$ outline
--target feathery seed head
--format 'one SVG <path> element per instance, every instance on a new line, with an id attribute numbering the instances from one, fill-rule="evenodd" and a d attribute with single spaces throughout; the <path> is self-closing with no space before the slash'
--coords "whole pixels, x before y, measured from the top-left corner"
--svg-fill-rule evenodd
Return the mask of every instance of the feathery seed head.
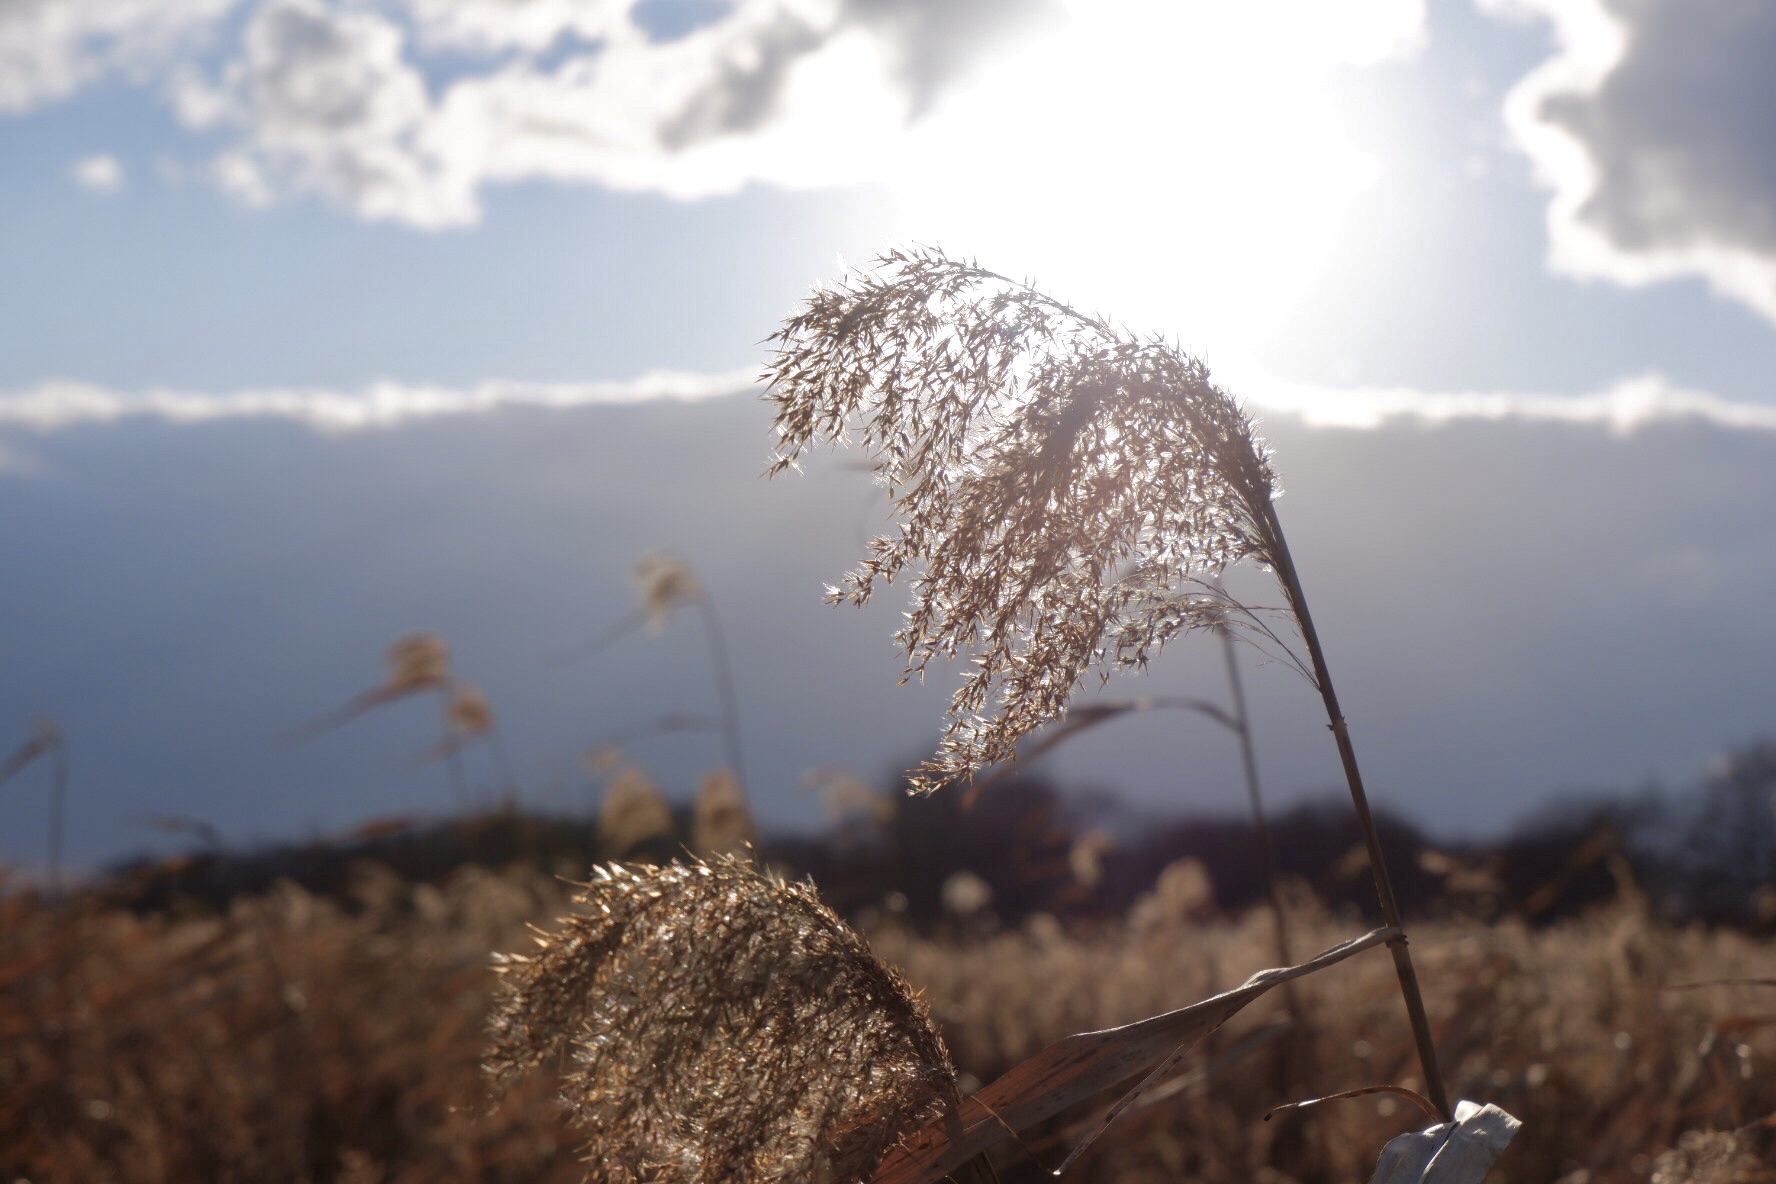
<path id="1" fill-rule="evenodd" d="M 648 630 L 656 633 L 663 629 L 673 609 L 683 604 L 693 603 L 703 596 L 702 588 L 689 568 L 678 557 L 662 552 L 656 552 L 644 556 L 636 562 L 631 575 L 646 614 Z"/>
<path id="2" fill-rule="evenodd" d="M 881 582 L 912 571 L 912 609 L 897 637 L 913 675 L 934 658 L 972 649 L 975 669 L 952 699 L 950 723 L 938 753 L 917 772 L 914 787 L 927 790 L 1013 756 L 1018 739 L 1058 715 L 1090 670 L 1113 663 L 1141 667 L 1169 638 L 1223 619 L 1223 594 L 1204 582 L 1243 558 L 1274 565 L 1280 550 L 1269 505 L 1277 493 L 1267 450 L 1236 400 L 1211 382 L 1206 366 L 1160 340 L 1144 340 L 996 273 L 925 249 L 890 252 L 875 269 L 818 292 L 773 337 L 777 352 L 763 375 L 776 411 L 777 473 L 817 442 L 858 438 L 901 512 L 899 535 L 875 539 L 864 562 L 829 599 L 862 604 Z"/>
<path id="3" fill-rule="evenodd" d="M 753 819 L 737 778 L 730 769 L 718 768 L 707 773 L 701 780 L 693 806 L 691 847 L 699 856 L 742 855 L 756 845 L 757 834 Z"/>
<path id="4" fill-rule="evenodd" d="M 451 728 L 460 735 L 476 737 L 490 734 L 495 728 L 495 718 L 490 705 L 484 695 L 476 688 L 468 684 L 459 682 L 455 685 L 448 711 L 448 717 Z"/>
<path id="5" fill-rule="evenodd" d="M 443 686 L 450 681 L 450 655 L 446 643 L 435 634 L 422 632 L 405 635 L 393 642 L 385 652 L 385 659 L 390 669 L 390 675 L 384 689 L 392 695 Z"/>
<path id="6" fill-rule="evenodd" d="M 563 1098 L 591 1133 L 586 1155 L 600 1181 L 747 1184 L 862 1181 L 898 1139 L 956 1100 L 953 1068 L 923 1004 L 896 971 L 885 964 L 803 884 L 783 883 L 735 859 L 649 869 L 601 868 L 576 900 L 585 908 L 541 940 L 538 953 L 504 959 L 486 1066 L 502 1083 L 571 1051 Z"/>
<path id="7" fill-rule="evenodd" d="M 655 782 L 637 765 L 628 765 L 619 770 L 604 791 L 597 824 L 599 840 L 603 851 L 608 854 L 622 856 L 651 841 L 671 836 L 675 828 L 670 806 Z"/>

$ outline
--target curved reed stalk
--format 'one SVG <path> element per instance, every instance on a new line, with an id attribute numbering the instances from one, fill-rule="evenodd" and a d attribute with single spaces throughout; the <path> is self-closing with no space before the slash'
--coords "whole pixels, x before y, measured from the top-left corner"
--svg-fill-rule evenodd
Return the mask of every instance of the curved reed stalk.
<path id="1" fill-rule="evenodd" d="M 739 718 L 739 701 L 729 649 L 715 601 L 683 560 L 667 552 L 653 552 L 640 557 L 630 574 L 640 602 L 635 611 L 611 624 L 599 636 L 566 654 L 567 661 L 582 659 L 643 627 L 651 633 L 660 633 L 676 609 L 686 605 L 700 614 L 721 709 L 720 722 L 728 763 L 734 772 L 742 796 L 749 796 Z M 678 723 L 658 731 L 694 730 Z M 695 717 L 673 715 L 660 719 L 685 721 Z M 636 730 L 643 734 L 653 734 L 647 724 Z"/>
<path id="2" fill-rule="evenodd" d="M 901 515 L 898 534 L 873 540 L 863 564 L 828 599 L 863 604 L 880 583 L 911 575 L 913 605 L 896 637 L 907 657 L 906 677 L 923 673 L 932 658 L 970 651 L 974 669 L 951 700 L 951 717 L 937 752 L 914 774 L 915 788 L 928 791 L 1014 756 L 1019 738 L 1065 712 L 1069 698 L 1091 673 L 1145 665 L 1168 641 L 1192 630 L 1228 625 L 1277 648 L 1320 692 L 1361 826 L 1385 923 L 1397 930 L 1401 919 L 1346 725 L 1274 503 L 1278 491 L 1269 452 L 1238 402 L 1211 381 L 1207 366 L 1160 339 L 1144 340 L 1021 283 L 932 249 L 890 252 L 875 269 L 818 291 L 773 337 L 775 355 L 765 370 L 778 444 L 773 474 L 793 464 L 813 444 L 855 437 L 867 449 Z M 1298 658 L 1258 611 L 1230 597 L 1212 581 L 1243 559 L 1275 573 L 1308 658 Z M 1404 933 L 1389 941 L 1430 1097 L 1447 1116 L 1450 1111 Z"/>
<path id="3" fill-rule="evenodd" d="M 47 861 L 47 892 L 52 899 L 59 899 L 63 886 L 63 838 L 65 826 L 68 773 L 66 736 L 58 724 L 47 717 L 37 717 L 30 722 L 32 735 L 0 763 L 0 786 L 29 765 L 42 758 L 48 758 L 52 762 L 48 834 L 46 843 Z"/>

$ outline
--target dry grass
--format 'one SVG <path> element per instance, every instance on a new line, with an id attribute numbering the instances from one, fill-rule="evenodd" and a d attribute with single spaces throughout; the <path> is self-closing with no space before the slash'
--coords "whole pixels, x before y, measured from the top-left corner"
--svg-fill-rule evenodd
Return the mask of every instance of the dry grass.
<path id="1" fill-rule="evenodd" d="M 313 1182 L 578 1181 L 585 1172 L 547 1072 L 520 1082 L 491 1110 L 479 1064 L 495 986 L 486 951 L 520 947 L 525 926 L 567 911 L 563 885 L 539 871 L 462 869 L 439 888 L 407 883 L 368 863 L 337 902 L 287 886 L 216 916 L 139 916 L 87 902 L 60 913 L 29 897 L 0 899 L 0 1169 L 6 1180 L 183 1184 L 193 1181 Z M 1768 1182 L 1768 1150 L 1753 1133 L 1716 1137 L 1776 1110 L 1776 1033 L 1759 1018 L 1774 1010 L 1771 990 L 1748 985 L 1665 991 L 1667 979 L 1776 978 L 1776 949 L 1733 933 L 1661 927 L 1631 902 L 1555 928 L 1420 924 L 1414 942 L 1431 984 L 1440 1046 L 1454 1090 L 1532 1118 L 1500 1164 L 1493 1183 L 1640 1184 L 1647 1181 Z M 1069 1177 L 1084 1182 L 1364 1180 L 1379 1145 L 1420 1118 L 1387 1100 L 1343 1103 L 1266 1123 L 1260 1118 L 1273 1104 L 1414 1073 L 1413 1048 L 1397 1023 L 1388 961 L 1373 953 L 1298 983 L 1311 1023 L 1216 1071 L 1209 1089 L 1187 1089 L 1124 1120 Z M 924 990 L 964 1079 L 987 1080 L 1056 1037 L 1173 1008 L 1234 984 L 1273 959 L 1268 919 L 1204 916 L 1197 901 L 1156 897 L 1125 922 L 1078 929 L 1040 915 L 1011 933 L 936 940 L 878 924 L 871 944 Z M 1291 901 L 1301 943 L 1316 948 L 1348 934 L 1356 924 Z M 1259 1004 L 1203 1050 L 1199 1065 L 1279 1016 L 1280 1003 Z M 1024 1140 L 1037 1162 L 1053 1167 L 1065 1147 L 1064 1124 Z M 1000 1156 L 1007 1181 L 1039 1179 L 1032 1162 L 1016 1149 Z M 1272 1070 L 1286 1056 L 1287 1097 Z"/>

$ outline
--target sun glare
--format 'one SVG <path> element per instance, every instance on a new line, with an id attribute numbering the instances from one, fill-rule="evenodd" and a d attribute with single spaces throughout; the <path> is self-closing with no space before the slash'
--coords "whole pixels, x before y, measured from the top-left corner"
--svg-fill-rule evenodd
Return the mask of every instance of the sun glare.
<path id="1" fill-rule="evenodd" d="M 1378 163 L 1350 143 L 1336 85 L 1336 72 L 1411 50 L 1422 26 L 1422 5 L 1408 0 L 1329 6 L 1306 0 L 1270 0 L 1241 4 L 1072 0 L 1068 19 L 982 75 L 916 137 L 899 198 L 906 236 L 963 250 L 1000 270 L 1030 276 L 1090 307 L 1117 307 L 1133 329 L 1181 335 L 1183 344 L 1228 359 L 1239 357 L 1284 313 L 1335 244 L 1346 212 L 1377 177 Z"/>

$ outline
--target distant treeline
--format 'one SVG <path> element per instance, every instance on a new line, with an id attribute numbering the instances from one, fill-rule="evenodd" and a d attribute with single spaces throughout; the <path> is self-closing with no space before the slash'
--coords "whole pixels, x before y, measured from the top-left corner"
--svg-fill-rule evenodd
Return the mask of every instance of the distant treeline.
<path id="1" fill-rule="evenodd" d="M 941 921 L 955 906 L 944 890 L 965 873 L 979 914 L 1009 925 L 1039 911 L 1079 918 L 1124 913 L 1171 866 L 1185 860 L 1199 865 L 1215 908 L 1232 913 L 1257 905 L 1264 895 L 1263 862 L 1250 822 L 1226 816 L 1132 817 L 1111 795 L 1074 793 L 1040 776 L 1006 778 L 973 801 L 959 791 L 912 798 L 883 790 L 881 810 L 853 815 L 816 834 L 765 834 L 759 855 L 789 875 L 811 877 L 840 912 L 889 909 L 921 928 Z M 1659 916 L 1760 930 L 1776 929 L 1776 742 L 1733 751 L 1685 793 L 1599 792 L 1562 798 L 1496 840 L 1457 842 L 1435 840 L 1408 818 L 1383 808 L 1376 815 L 1404 909 L 1416 914 L 1555 921 L 1627 892 L 1641 895 Z M 372 824 L 344 838 L 239 852 L 214 848 L 166 860 L 139 860 L 111 868 L 99 890 L 141 909 L 219 908 L 285 878 L 328 895 L 346 895 L 364 860 L 383 864 L 410 881 L 436 882 L 468 862 L 494 866 L 523 861 L 571 878 L 604 859 L 665 860 L 686 854 L 691 836 L 689 808 L 673 810 L 673 830 L 623 852 L 607 849 L 596 819 L 537 815 L 510 807 L 444 822 Z M 1280 878 L 1289 892 L 1310 891 L 1330 908 L 1367 913 L 1375 907 L 1356 824 L 1341 795 L 1280 810 L 1270 820 Z"/>

